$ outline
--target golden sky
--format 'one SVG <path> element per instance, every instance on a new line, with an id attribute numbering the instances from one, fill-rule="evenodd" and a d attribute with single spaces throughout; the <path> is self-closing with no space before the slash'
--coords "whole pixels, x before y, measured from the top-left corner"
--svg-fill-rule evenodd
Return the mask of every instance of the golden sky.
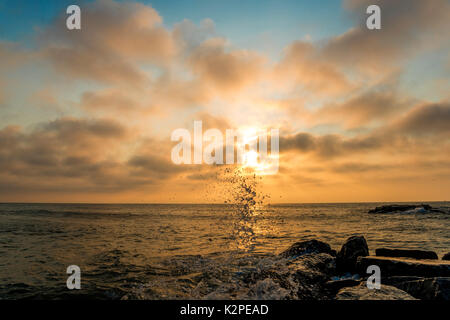
<path id="1" fill-rule="evenodd" d="M 202 120 L 204 129 L 217 128 L 224 132 L 229 128 L 278 128 L 280 132 L 280 171 L 276 174 L 263 177 L 263 186 L 274 202 L 329 202 L 450 200 L 450 5 L 447 0 L 343 1 L 338 8 L 347 21 L 338 28 L 329 28 L 333 21 L 318 19 L 308 30 L 321 30 L 320 36 L 296 28 L 278 30 L 281 17 L 264 12 L 265 28 L 259 31 L 251 30 L 241 21 L 242 32 L 214 20 L 215 12 L 206 12 L 200 22 L 185 17 L 167 25 L 156 4 L 100 0 L 82 5 L 82 30 L 66 30 L 64 7 L 47 22 L 34 25 L 27 34 L 0 36 L 0 201 L 27 202 L 209 202 L 205 195 L 214 183 L 217 167 L 206 165 L 176 165 L 171 162 L 171 132 L 178 128 L 192 129 L 194 120 Z M 382 30 L 367 30 L 365 7 L 376 2 L 382 9 Z M 289 42 L 281 45 L 275 40 L 277 33 L 288 38 Z M 238 15 L 239 6 L 227 8 Z"/>

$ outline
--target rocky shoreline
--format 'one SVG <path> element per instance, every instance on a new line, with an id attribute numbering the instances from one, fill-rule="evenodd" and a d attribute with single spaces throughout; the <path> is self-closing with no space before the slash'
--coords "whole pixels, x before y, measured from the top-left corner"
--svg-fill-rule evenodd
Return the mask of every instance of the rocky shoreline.
<path id="1" fill-rule="evenodd" d="M 351 236 L 337 253 L 327 243 L 316 240 L 297 242 L 278 256 L 288 259 L 286 263 L 291 266 L 292 272 L 288 277 L 299 283 L 299 290 L 293 296 L 297 299 L 325 299 L 348 300 L 450 300 L 450 260 L 439 260 L 435 252 L 416 250 L 396 250 L 380 248 L 375 250 L 376 256 L 370 256 L 366 240 L 363 236 Z M 381 289 L 368 289 L 367 284 L 367 279 L 371 274 L 366 273 L 367 267 L 373 265 L 380 267 L 381 273 Z M 448 254 L 443 257 L 448 259 Z"/>
<path id="2" fill-rule="evenodd" d="M 450 300 L 450 262 L 446 254 L 447 260 L 439 260 L 434 252 L 417 250 L 397 250 L 377 248 L 374 256 L 370 256 L 370 250 L 363 235 L 350 236 L 337 251 L 332 249 L 329 244 L 318 240 L 311 240 L 296 242 L 281 252 L 268 255 L 241 254 L 228 260 L 219 260 L 213 257 L 195 256 L 179 256 L 168 259 L 160 268 L 166 265 L 177 266 L 176 272 L 170 273 L 163 279 L 159 278 L 138 288 L 130 294 L 125 295 L 122 299 L 158 299 L 254 300 Z M 374 265 L 380 268 L 380 280 L 381 285 L 379 289 L 369 289 L 366 282 L 373 273 L 367 273 L 367 268 Z"/>

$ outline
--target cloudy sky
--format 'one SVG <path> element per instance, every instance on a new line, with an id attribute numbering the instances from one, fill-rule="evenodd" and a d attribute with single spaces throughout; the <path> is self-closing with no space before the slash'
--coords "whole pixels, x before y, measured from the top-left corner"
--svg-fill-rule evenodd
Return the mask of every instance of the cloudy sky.
<path id="1" fill-rule="evenodd" d="M 202 120 L 204 128 L 280 128 L 280 169 L 278 174 L 263 176 L 263 186 L 274 202 L 322 202 L 450 200 L 450 3 L 446 0 L 381 0 L 307 1 L 243 0 L 211 1 L 203 0 L 145 1 L 139 2 L 106 0 L 86 1 L 0 1 L 0 201 L 67 202 L 206 202 L 205 194 L 215 182 L 216 167 L 205 165 L 176 165 L 171 162 L 171 132 L 178 128 L 192 128 L 194 120 Z M 374 3 L 382 8 L 382 30 L 366 30 L 366 7 Z M 82 30 L 66 30 L 67 5 L 80 4 L 82 12 Z"/>

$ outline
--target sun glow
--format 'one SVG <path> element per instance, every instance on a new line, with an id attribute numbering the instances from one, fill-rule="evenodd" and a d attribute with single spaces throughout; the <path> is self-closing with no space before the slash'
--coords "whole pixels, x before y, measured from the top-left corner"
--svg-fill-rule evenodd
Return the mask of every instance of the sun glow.
<path id="1" fill-rule="evenodd" d="M 265 133 L 267 131 L 265 130 L 253 127 L 249 128 L 246 128 L 241 131 L 243 133 L 240 147 L 244 148 L 245 151 L 242 156 L 242 168 L 250 168 L 255 173 L 261 175 L 265 175 L 272 174 L 278 170 L 278 154 L 276 156 L 271 154 L 267 154 L 267 145 L 265 151 L 264 155 L 260 147 L 262 143 L 267 143 L 267 138 L 265 141 L 261 141 L 261 133 Z M 277 164 L 276 166 L 273 164 Z"/>

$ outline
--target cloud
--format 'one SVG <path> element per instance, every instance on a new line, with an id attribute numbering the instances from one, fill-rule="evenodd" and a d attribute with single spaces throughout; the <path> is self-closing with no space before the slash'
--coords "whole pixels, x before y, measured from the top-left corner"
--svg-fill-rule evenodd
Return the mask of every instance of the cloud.
<path id="1" fill-rule="evenodd" d="M 324 47 L 322 52 L 325 59 L 351 67 L 355 67 L 364 71 L 378 73 L 398 68 L 401 64 L 425 50 L 444 44 L 448 36 L 447 31 L 450 26 L 450 4 L 445 0 L 424 1 L 420 0 L 399 0 L 395 1 L 385 0 L 372 1 L 368 0 L 348 0 L 343 3 L 354 17 L 358 25 L 345 33 L 331 39 Z M 374 31 L 366 28 L 365 22 L 367 17 L 366 8 L 372 4 L 380 5 L 381 11 L 382 29 Z"/>
<path id="2" fill-rule="evenodd" d="M 403 117 L 395 122 L 391 130 L 401 132 L 405 132 L 414 135 L 433 135 L 450 134 L 450 102 L 443 102 L 439 103 L 422 105 L 413 109 Z"/>
<path id="3" fill-rule="evenodd" d="M 64 27 L 66 15 L 62 15 L 49 27 L 43 30 L 39 37 L 43 55 L 49 59 L 57 69 L 70 77 L 98 80 L 103 82 L 136 85 L 141 84 L 146 81 L 148 77 L 139 67 L 139 63 L 149 62 L 157 65 L 166 64 L 174 54 L 176 49 L 170 32 L 161 25 L 162 19 L 154 9 L 148 6 L 133 2 L 122 3 L 111 0 L 99 0 L 83 7 L 83 16 L 82 29 L 74 31 Z"/>
<path id="4" fill-rule="evenodd" d="M 315 123 L 322 123 L 326 122 L 338 124 L 348 129 L 356 128 L 382 120 L 390 119 L 403 112 L 410 107 L 413 101 L 401 95 L 391 88 L 387 90 L 379 90 L 371 88 L 370 89 L 343 102 L 339 103 L 331 103 L 321 107 L 318 111 L 311 112 L 310 117 Z"/>
<path id="5" fill-rule="evenodd" d="M 400 153 L 409 153 L 427 149 L 431 147 L 435 148 L 434 152 L 440 153 L 442 147 L 448 144 L 448 140 L 440 140 L 439 145 L 434 142 L 439 137 L 443 136 L 448 138 L 450 134 L 448 123 L 450 123 L 450 105 L 447 101 L 436 104 L 426 104 L 415 107 L 408 111 L 401 117 L 366 134 L 361 134 L 354 137 L 347 137 L 337 134 L 315 135 L 305 132 L 284 136 L 280 138 L 280 151 L 283 152 L 295 151 L 303 153 L 312 153 L 322 158 L 341 157 L 349 157 L 359 153 L 365 153 L 393 151 Z M 433 135 L 433 140 L 428 138 Z"/>
<path id="6" fill-rule="evenodd" d="M 236 50 L 226 51 L 225 40 L 220 38 L 214 38 L 205 41 L 193 51 L 192 55 L 188 58 L 188 63 L 196 76 L 200 77 L 201 81 L 209 85 L 213 88 L 217 88 L 225 91 L 238 90 L 243 87 L 250 85 L 256 81 L 261 74 L 264 62 L 264 58 L 255 52 L 246 50 Z"/>
<path id="7" fill-rule="evenodd" d="M 348 92 L 354 88 L 354 86 L 343 72 L 339 69 L 337 65 L 330 63 L 321 57 L 319 49 L 310 42 L 295 41 L 285 49 L 283 59 L 276 67 L 274 75 L 277 80 L 290 85 L 301 86 L 307 92 L 311 92 L 317 94 L 326 94 L 331 95 L 340 94 Z"/>
<path id="8" fill-rule="evenodd" d="M 45 190 L 44 186 L 55 191 L 68 192 L 77 188 L 98 186 L 107 189 L 113 186 L 117 189 L 117 184 L 123 181 L 124 176 L 121 168 L 120 143 L 127 138 L 127 130 L 118 123 L 108 120 L 92 120 L 69 118 L 63 118 L 40 124 L 31 130 L 24 130 L 16 126 L 9 126 L 0 130 L 0 162 L 2 167 L 0 188 L 6 192 L 18 191 L 22 187 L 28 190 Z"/>

